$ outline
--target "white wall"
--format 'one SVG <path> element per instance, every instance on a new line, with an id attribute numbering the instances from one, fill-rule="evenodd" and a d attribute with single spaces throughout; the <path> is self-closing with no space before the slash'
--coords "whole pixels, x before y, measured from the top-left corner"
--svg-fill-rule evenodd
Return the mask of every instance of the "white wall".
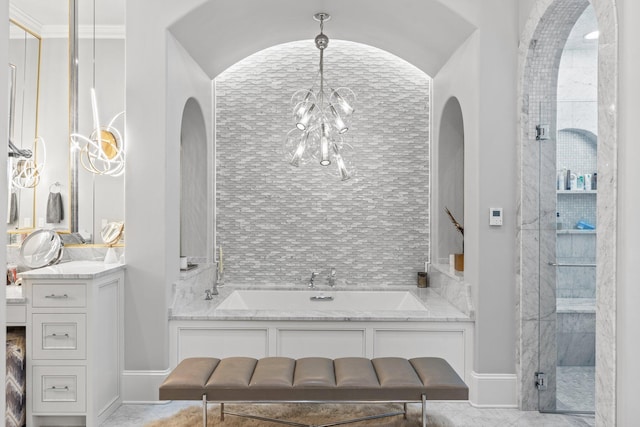
<path id="1" fill-rule="evenodd" d="M 471 218 L 476 221 L 479 232 L 477 266 L 478 304 L 476 357 L 477 363 L 476 372 L 514 373 L 515 334 L 514 321 L 515 294 L 516 176 L 517 66 L 518 44 L 517 3 L 507 0 L 483 1 L 480 61 L 480 86 L 479 145 L 472 155 L 478 171 L 476 187 L 464 187 L 471 198 L 476 191 L 479 198 L 468 205 Z M 488 223 L 489 207 L 504 207 L 504 226 L 491 228 Z"/>
<path id="2" fill-rule="evenodd" d="M 501 0 L 486 1 L 474 20 L 480 29 L 457 51 L 434 79 L 434 127 L 438 126 L 444 102 L 451 96 L 457 96 L 462 107 L 465 133 L 465 281 L 472 285 L 477 312 L 476 323 L 475 372 L 480 373 L 493 373 L 512 374 L 515 370 L 515 311 L 515 246 L 516 226 L 515 222 L 516 170 L 516 127 L 518 15 L 517 3 Z M 505 224 L 501 227 L 489 227 L 488 222 L 489 207 L 503 207 Z"/>
<path id="3" fill-rule="evenodd" d="M 443 117 L 443 110 L 451 97 L 457 97 L 462 112 L 465 153 L 465 161 L 469 154 L 468 150 L 478 145 L 478 123 L 477 119 L 479 106 L 478 61 L 479 37 L 477 31 L 458 49 L 433 80 L 433 102 L 432 107 L 433 115 L 432 126 L 433 138 L 432 159 L 438 159 L 442 158 L 443 129 L 441 129 Z M 448 166 L 434 160 L 432 164 L 432 172 L 431 177 L 433 181 L 432 200 L 434 204 L 433 214 L 433 223 L 444 228 L 432 229 L 432 235 L 436 240 L 432 243 L 439 243 L 442 234 L 455 237 L 454 242 L 457 242 L 457 232 L 447 217 L 443 206 L 436 202 L 442 200 L 444 196 L 439 193 L 446 187 L 446 183 L 439 182 L 442 174 L 441 169 Z M 470 238 L 471 229 L 465 227 L 465 250 L 468 255 L 464 258 L 469 258 Z M 457 219 L 466 227 L 466 213 L 454 211 Z M 477 187 L 474 183 L 468 181 L 468 177 L 465 170 L 463 186 L 467 189 Z M 471 260 L 466 259 L 465 272 L 465 280 L 469 281 L 470 275 L 468 265 Z M 440 248 L 433 248 L 437 257 L 446 256 Z M 465 212 L 468 207 L 464 204 Z M 436 258 L 431 262 L 438 262 Z"/>
<path id="4" fill-rule="evenodd" d="M 125 339 L 125 370 L 162 370 L 168 367 L 168 349 L 167 312 L 171 284 L 177 277 L 179 269 L 179 153 L 180 122 L 185 101 L 190 96 L 195 96 L 203 107 L 211 104 L 210 100 L 201 98 L 210 95 L 210 80 L 198 71 L 192 63 L 188 63 L 167 34 L 166 29 L 174 20 L 204 1 L 192 0 L 176 2 L 171 0 L 126 2 L 127 29 L 126 42 L 126 96 L 128 156 L 126 171 L 127 182 L 125 196 L 127 235 L 127 259 L 125 303 L 126 334 Z M 212 116 L 205 112 L 205 120 Z"/>
<path id="5" fill-rule="evenodd" d="M 6 212 L 7 206 L 7 193 L 8 183 L 6 173 L 0 173 L 0 212 Z M 8 1 L 1 3 L 0 10 L 0 34 L 8 35 Z M 0 63 L 7 64 L 9 59 L 8 54 L 9 46 L 8 41 L 8 37 L 0 37 Z M 6 310 L 2 310 L 0 314 L 0 342 L 6 343 Z M 0 382 L 4 389 L 6 370 L 6 357 L 0 357 Z M 8 117 L 8 101 L 0 102 L 0 117 Z M 0 286 L 0 305 L 5 308 L 6 300 L 6 286 Z M 0 99 L 4 100 L 8 99 L 8 85 L 0 85 Z M 5 393 L 0 393 L 0 414 L 5 414 L 5 410 L 6 398 Z M 8 74 L 7 67 L 0 67 L 0 81 L 8 82 Z M 0 120 L 0 135 L 8 135 L 7 120 Z M 0 163 L 6 166 L 7 158 L 7 150 L 0 150 Z M 0 251 L 0 265 L 6 265 L 6 251 Z M 6 221 L 0 221 L 0 234 L 5 236 L 6 230 Z"/>
<path id="6" fill-rule="evenodd" d="M 637 306 L 640 299 L 640 290 L 637 265 L 640 252 L 640 197 L 638 197 L 637 184 L 640 180 L 640 169 L 638 163 L 640 152 L 637 124 L 640 113 L 640 82 L 637 77 L 640 73 L 640 58 L 637 53 L 640 28 L 637 24 L 637 19 L 640 14 L 640 3 L 636 0 L 618 0 L 619 40 L 619 68 L 618 91 L 619 95 L 618 176 L 618 189 L 617 302 L 617 426 L 629 426 L 637 424 L 637 397 L 640 393 L 640 367 L 637 362 L 640 351 L 640 342 L 637 329 L 640 324 L 640 311 Z"/>

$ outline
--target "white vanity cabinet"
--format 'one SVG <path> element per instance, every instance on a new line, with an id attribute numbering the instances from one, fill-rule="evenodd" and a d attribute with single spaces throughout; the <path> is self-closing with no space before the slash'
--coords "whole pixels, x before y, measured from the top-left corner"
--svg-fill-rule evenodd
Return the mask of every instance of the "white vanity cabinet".
<path id="1" fill-rule="evenodd" d="M 75 261 L 22 273 L 27 309 L 26 335 L 27 341 L 27 425 L 36 427 L 54 425 L 77 426 L 99 426 L 122 402 L 121 381 L 123 366 L 123 322 L 124 266 L 85 261 Z"/>

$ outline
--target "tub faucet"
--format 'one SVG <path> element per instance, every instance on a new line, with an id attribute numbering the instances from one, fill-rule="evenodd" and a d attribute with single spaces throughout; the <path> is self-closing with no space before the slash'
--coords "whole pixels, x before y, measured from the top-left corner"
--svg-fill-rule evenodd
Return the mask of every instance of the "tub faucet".
<path id="1" fill-rule="evenodd" d="M 216 274 L 214 279 L 212 285 L 211 289 L 205 289 L 205 300 L 212 300 L 214 295 L 219 295 L 218 286 L 224 286 L 224 277 L 222 272 L 220 272 L 219 265 L 216 261 Z"/>
<path id="2" fill-rule="evenodd" d="M 218 293 L 217 286 L 214 284 L 212 289 L 206 289 L 205 292 L 205 300 L 212 300 L 214 295 L 218 295 Z"/>
<path id="3" fill-rule="evenodd" d="M 210 289 L 206 289 L 205 292 L 205 300 L 212 300 L 214 295 L 219 295 L 219 292 L 217 288 L 218 284 L 216 280 L 214 280 L 212 284 L 212 288 Z"/>
<path id="4" fill-rule="evenodd" d="M 315 285 L 314 281 L 317 274 L 316 272 L 312 272 L 308 283 L 308 287 L 312 289 L 316 288 L 315 287 Z"/>
<path id="5" fill-rule="evenodd" d="M 331 288 L 335 287 L 336 283 L 336 271 L 335 267 L 332 267 L 330 273 L 330 274 L 328 277 L 328 283 Z"/>

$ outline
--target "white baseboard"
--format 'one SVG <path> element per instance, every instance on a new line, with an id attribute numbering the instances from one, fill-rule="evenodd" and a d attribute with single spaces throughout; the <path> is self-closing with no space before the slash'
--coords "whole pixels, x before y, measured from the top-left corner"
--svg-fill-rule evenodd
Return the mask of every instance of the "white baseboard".
<path id="1" fill-rule="evenodd" d="M 470 392 L 469 401 L 472 406 L 479 407 L 504 408 L 518 408 L 516 395 L 517 385 L 517 376 L 514 374 L 482 374 L 472 371 L 470 376 L 472 384 L 469 384 Z"/>
<path id="2" fill-rule="evenodd" d="M 159 371 L 135 371 L 129 370 L 123 372 L 123 403 L 131 404 L 134 403 L 159 403 L 159 387 L 171 371 L 171 369 Z"/>

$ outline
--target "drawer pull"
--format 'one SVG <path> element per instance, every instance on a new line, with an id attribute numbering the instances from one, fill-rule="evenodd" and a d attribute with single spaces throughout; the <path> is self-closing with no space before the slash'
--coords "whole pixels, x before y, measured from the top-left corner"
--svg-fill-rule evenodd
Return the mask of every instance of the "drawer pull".
<path id="1" fill-rule="evenodd" d="M 53 333 L 45 336 L 48 337 L 61 337 L 70 338 L 70 335 L 68 333 L 60 334 Z"/>
<path id="2" fill-rule="evenodd" d="M 64 299 L 69 298 L 67 294 L 60 295 L 52 294 L 50 295 L 45 295 L 45 298 L 58 299 Z"/>
<path id="3" fill-rule="evenodd" d="M 60 387 L 53 386 L 48 388 L 47 389 L 47 390 L 58 391 L 62 391 L 67 392 L 69 391 L 69 387 L 68 386 Z"/>

